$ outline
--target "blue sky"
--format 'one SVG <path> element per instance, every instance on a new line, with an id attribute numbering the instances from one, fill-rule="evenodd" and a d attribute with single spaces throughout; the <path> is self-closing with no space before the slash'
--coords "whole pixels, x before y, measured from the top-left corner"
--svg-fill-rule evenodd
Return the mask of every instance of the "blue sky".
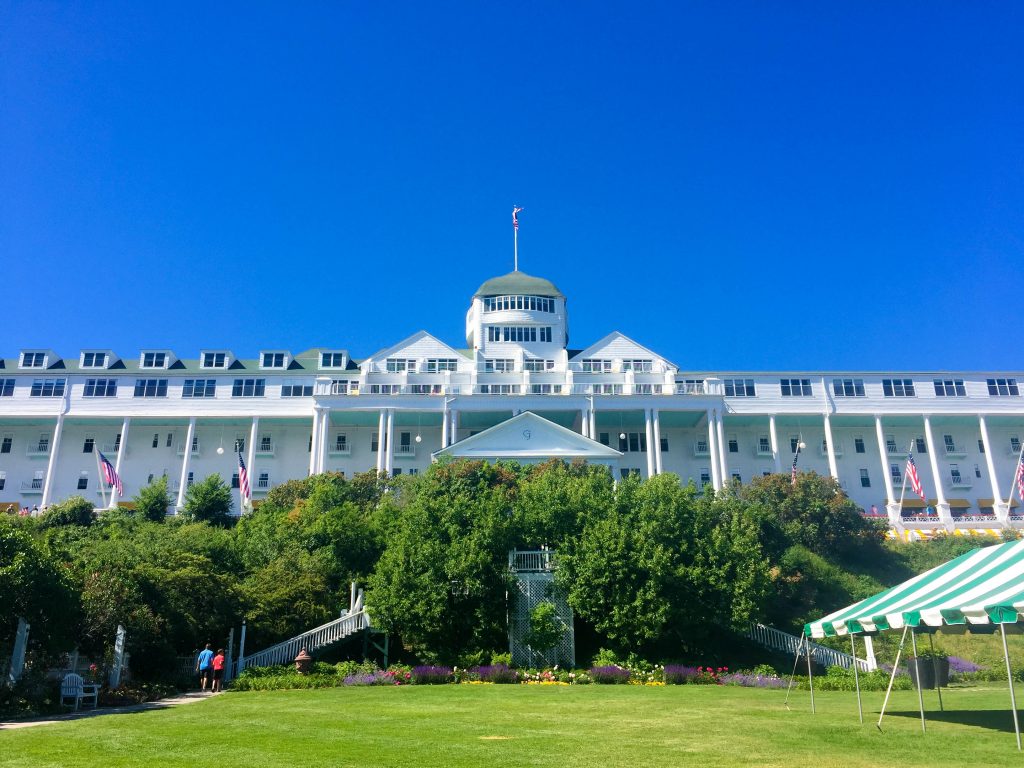
<path id="1" fill-rule="evenodd" d="M 568 295 L 573 347 L 618 329 L 689 369 L 1021 369 L 1019 323 L 1024 255 L 1024 10 L 1019 3 L 314 3 L 289 4 L 21 3 L 0 6 L 0 266 L 6 302 L 0 355 L 41 346 L 72 356 L 82 347 L 112 348 L 127 357 L 142 347 L 168 346 L 184 357 L 221 345 L 249 357 L 261 348 L 344 347 L 361 358 L 422 328 L 453 344 L 464 345 L 464 316 L 471 294 L 484 279 L 512 269 L 510 206 L 521 204 L 521 269 L 550 278 Z"/>

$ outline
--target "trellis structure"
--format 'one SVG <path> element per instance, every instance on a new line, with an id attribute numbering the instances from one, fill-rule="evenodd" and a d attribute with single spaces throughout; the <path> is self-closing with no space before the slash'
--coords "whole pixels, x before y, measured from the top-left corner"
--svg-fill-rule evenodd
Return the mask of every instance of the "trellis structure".
<path id="1" fill-rule="evenodd" d="M 556 553 L 550 550 L 533 551 L 511 551 L 509 557 L 509 566 L 515 578 L 515 588 L 509 599 L 509 639 L 513 665 L 520 667 L 575 666 L 575 655 L 573 615 L 563 591 L 554 584 L 554 576 L 557 566 Z M 530 629 L 530 618 L 534 609 L 543 602 L 549 602 L 555 606 L 556 620 L 563 626 L 559 643 L 551 649 L 532 649 L 526 640 Z"/>

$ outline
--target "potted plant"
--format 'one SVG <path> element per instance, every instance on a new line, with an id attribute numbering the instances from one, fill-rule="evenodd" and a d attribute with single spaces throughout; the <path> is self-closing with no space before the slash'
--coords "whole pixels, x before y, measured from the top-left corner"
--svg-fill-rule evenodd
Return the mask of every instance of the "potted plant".
<path id="1" fill-rule="evenodd" d="M 936 687 L 947 687 L 949 680 L 949 659 L 945 654 L 931 651 L 921 651 L 917 657 L 908 658 L 908 672 L 915 687 L 917 687 L 920 678 L 920 688 L 925 689 L 932 689 Z"/>

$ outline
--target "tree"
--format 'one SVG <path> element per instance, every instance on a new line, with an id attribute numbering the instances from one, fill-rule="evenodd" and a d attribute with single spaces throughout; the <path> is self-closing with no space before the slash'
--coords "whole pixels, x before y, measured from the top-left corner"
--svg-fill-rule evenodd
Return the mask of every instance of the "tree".
<path id="1" fill-rule="evenodd" d="M 219 474 L 214 473 L 201 481 L 192 485 L 187 490 L 182 515 L 185 520 L 206 522 L 224 527 L 230 524 L 231 496 L 231 490 L 224 483 Z"/>
<path id="2" fill-rule="evenodd" d="M 531 612 L 529 620 L 529 629 L 524 639 L 529 647 L 547 663 L 551 663 L 546 654 L 559 645 L 565 631 L 565 627 L 558 615 L 556 606 L 550 600 L 545 600 L 538 603 Z"/>
<path id="3" fill-rule="evenodd" d="M 64 501 L 49 506 L 42 519 L 43 527 L 52 527 L 70 525 L 89 526 L 93 521 L 94 504 L 80 496 L 72 496 Z"/>
<path id="4" fill-rule="evenodd" d="M 155 522 L 163 522 L 166 517 L 171 501 L 168 491 L 168 485 L 166 476 L 161 476 L 142 488 L 133 500 L 135 507 L 135 514 L 143 519 Z"/>

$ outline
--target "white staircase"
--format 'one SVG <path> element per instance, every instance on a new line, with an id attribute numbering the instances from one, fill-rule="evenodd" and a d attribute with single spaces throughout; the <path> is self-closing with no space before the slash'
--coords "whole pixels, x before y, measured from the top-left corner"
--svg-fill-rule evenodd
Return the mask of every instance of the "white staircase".
<path id="1" fill-rule="evenodd" d="M 360 589 L 359 595 L 348 611 L 343 612 L 341 617 L 263 650 L 240 659 L 238 665 L 238 673 L 249 667 L 259 667 L 291 664 L 300 651 L 304 649 L 311 653 L 318 649 L 328 646 L 356 633 L 371 627 L 370 618 L 363 604 L 363 595 Z"/>
<path id="2" fill-rule="evenodd" d="M 763 646 L 790 655 L 795 655 L 798 647 L 802 645 L 804 641 L 802 637 L 790 634 L 774 628 L 757 623 L 752 623 L 748 637 Z M 855 661 L 860 671 L 868 671 L 874 667 L 869 660 L 861 659 L 855 659 L 852 655 L 810 642 L 809 643 L 811 656 L 814 661 L 826 667 L 838 666 L 850 669 Z"/>

